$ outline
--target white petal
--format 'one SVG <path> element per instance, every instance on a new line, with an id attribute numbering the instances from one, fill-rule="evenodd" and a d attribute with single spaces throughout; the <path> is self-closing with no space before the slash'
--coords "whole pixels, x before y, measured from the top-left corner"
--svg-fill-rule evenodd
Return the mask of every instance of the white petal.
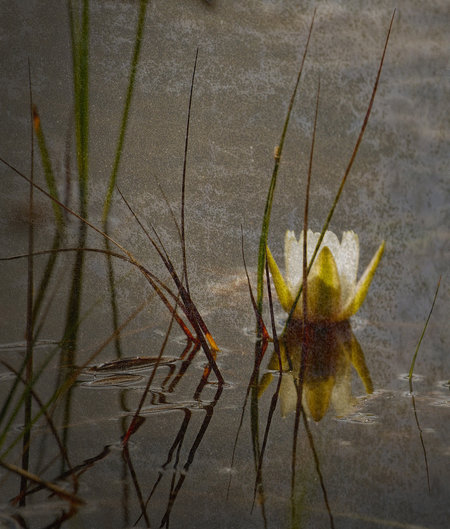
<path id="1" fill-rule="evenodd" d="M 334 233 L 330 231 L 326 231 L 323 239 L 316 255 L 317 256 L 326 245 L 329 248 L 334 256 L 339 253 L 340 245 L 339 241 L 337 237 Z M 310 263 L 313 255 L 316 248 L 317 243 L 320 237 L 320 232 L 313 233 L 311 230 L 308 230 L 307 252 L 308 258 L 308 266 Z"/>
<path id="2" fill-rule="evenodd" d="M 337 236 L 332 232 L 330 231 L 326 231 L 322 242 L 321 249 L 325 246 L 327 246 L 331 251 L 335 260 L 338 255 L 339 255 L 340 251 L 340 243 Z"/>
<path id="3" fill-rule="evenodd" d="M 308 267 L 309 265 L 315 250 L 318 241 L 320 236 L 320 233 L 313 233 L 312 230 L 308 230 L 307 245 L 307 251 Z M 322 249 L 323 245 L 321 245 Z"/>
<path id="4" fill-rule="evenodd" d="M 280 402 L 281 414 L 283 418 L 287 416 L 289 412 L 296 410 L 297 402 L 297 391 L 292 373 L 283 373 L 282 378 L 280 389 Z"/>
<path id="5" fill-rule="evenodd" d="M 295 298 L 302 279 L 303 247 L 303 239 L 301 235 L 299 243 L 297 242 L 294 231 L 287 231 L 285 238 L 285 256 L 286 278 L 287 285 L 293 297 Z"/>
<path id="6" fill-rule="evenodd" d="M 342 293 L 342 300 L 344 305 L 353 297 L 356 284 L 359 258 L 359 240 L 357 235 L 353 231 L 343 232 L 343 237 L 338 257 L 336 255 L 336 263 L 338 268 L 341 281 Z"/>

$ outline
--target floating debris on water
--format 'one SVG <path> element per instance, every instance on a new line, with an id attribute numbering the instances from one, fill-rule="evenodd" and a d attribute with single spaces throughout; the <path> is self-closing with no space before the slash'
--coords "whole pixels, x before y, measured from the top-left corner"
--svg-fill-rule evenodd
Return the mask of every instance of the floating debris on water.
<path id="1" fill-rule="evenodd" d="M 84 381 L 79 383 L 79 386 L 85 387 L 98 388 L 103 388 L 114 387 L 118 386 L 131 385 L 144 379 L 144 377 L 139 375 L 125 374 L 123 375 L 115 375 L 106 377 L 96 378 L 90 381 Z"/>
<path id="2" fill-rule="evenodd" d="M 190 410 L 204 410 L 206 407 L 211 405 L 210 401 L 201 402 L 199 401 L 185 401 L 187 402 L 169 403 L 164 403 L 150 406 L 142 409 L 139 415 L 144 415 L 157 413 L 161 413 L 173 411 L 189 409 Z M 128 413 L 125 415 L 133 415 L 132 413 Z"/>
<path id="3" fill-rule="evenodd" d="M 179 361 L 179 358 L 169 357 L 141 357 L 130 357 L 103 363 L 97 366 L 91 366 L 86 371 L 90 373 L 95 372 L 107 372 L 122 371 L 142 369 L 158 364 L 160 366 L 165 366 Z"/>

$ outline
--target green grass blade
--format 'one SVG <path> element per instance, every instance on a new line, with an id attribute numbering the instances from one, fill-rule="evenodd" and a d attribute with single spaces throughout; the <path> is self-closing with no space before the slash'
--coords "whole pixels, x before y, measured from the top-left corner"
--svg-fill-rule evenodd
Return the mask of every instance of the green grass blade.
<path id="1" fill-rule="evenodd" d="M 110 178 L 109 184 L 103 209 L 102 222 L 105 223 L 107 219 L 110 207 L 112 196 L 116 182 L 119 167 L 122 153 L 128 120 L 129 109 L 131 103 L 135 80 L 139 59 L 142 40 L 145 23 L 145 19 L 148 0 L 141 0 L 134 49 L 131 65 L 130 75 L 121 124 L 115 157 L 114 164 Z"/>
<path id="2" fill-rule="evenodd" d="M 2 446 L 11 427 L 12 427 L 14 420 L 20 411 L 26 399 L 30 393 L 30 389 L 32 388 L 54 356 L 59 349 L 59 347 L 52 352 L 48 356 L 37 371 L 34 372 L 31 380 L 29 380 L 13 411 L 9 417 L 8 421 L 0 434 L 0 447 Z M 25 368 L 26 363 L 26 359 L 25 359 L 20 369 L 19 374 L 15 381 L 15 385 L 18 385 L 21 376 Z M 20 435 L 16 440 L 14 444 L 23 437 L 25 431 L 22 431 Z M 34 423 L 36 419 L 30 420 L 30 428 Z M 5 452 L 0 458 L 1 460 L 6 454 Z"/>
<path id="3" fill-rule="evenodd" d="M 81 10 L 74 6 L 72 0 L 68 0 L 69 18 L 71 37 L 73 68 L 75 121 L 77 152 L 78 178 L 80 197 L 80 213 L 83 218 L 87 218 L 88 150 L 89 128 L 89 22 L 89 0 L 83 0 Z"/>
<path id="4" fill-rule="evenodd" d="M 30 392 L 46 369 L 46 368 L 55 355 L 61 348 L 57 347 L 50 353 L 38 370 L 34 371 L 32 379 L 28 383 L 16 404 L 16 405 L 0 435 L 0 448 L 3 444 L 7 434 Z M 0 413 L 0 423 L 4 418 L 8 409 L 26 366 L 26 357 L 21 366 L 9 395 Z M 64 391 L 57 390 L 46 405 L 42 409 L 33 419 L 30 423 L 30 427 L 37 421 L 48 408 L 50 404 L 54 402 L 68 387 L 66 384 Z M 108 293 L 106 293 L 96 301 L 83 315 L 76 324 L 78 328 L 84 320 L 87 320 L 90 315 L 99 304 L 103 302 Z M 118 333 L 125 325 L 121 325 L 117 331 L 116 329 L 114 335 Z M 72 334 L 77 330 L 73 329 L 68 331 Z M 20 438 L 23 436 L 24 432 L 22 432 Z M 16 443 L 18 439 L 13 442 Z M 5 452 L 2 457 L 6 455 Z M 12 445 L 8 450 L 12 448 Z"/>
<path id="5" fill-rule="evenodd" d="M 123 147 L 127 127 L 129 111 L 131 103 L 135 80 L 139 59 L 141 46 L 145 23 L 146 11 L 149 0 L 141 0 L 134 49 L 131 64 L 130 75 L 123 112 L 119 135 L 114 162 L 103 208 L 102 221 L 104 227 L 104 231 L 107 232 L 107 220 L 110 208 L 112 197 L 116 183 Z M 119 325 L 118 322 L 119 319 L 115 293 L 115 283 L 113 266 L 110 255 L 107 256 L 108 270 L 108 274 L 111 291 L 111 305 L 113 329 L 116 331 Z M 117 357 L 122 357 L 119 334 L 115 339 L 115 345 Z M 109 252 L 110 248 L 108 239 L 104 239 L 105 247 Z"/>
<path id="6" fill-rule="evenodd" d="M 285 138 L 294 102 L 303 68 L 307 53 L 316 11 L 315 9 L 310 26 L 308 37 L 300 68 L 293 93 L 291 98 L 280 141 L 275 153 L 275 163 L 267 197 L 262 226 L 259 247 L 257 277 L 257 306 L 260 313 L 262 313 L 263 299 L 263 279 L 266 255 L 266 250 L 272 205 L 282 153 Z"/>
<path id="7" fill-rule="evenodd" d="M 53 403 L 71 387 L 84 368 L 95 359 L 114 338 L 116 334 L 122 331 L 143 309 L 147 304 L 150 299 L 146 299 L 120 326 L 119 329 L 103 342 L 89 358 L 79 367 L 73 372 L 71 377 L 64 383 L 60 385 L 50 398 L 45 405 L 41 406 L 38 412 L 31 421 L 29 427 L 32 427 Z M 16 407 L 9 420 L 6 426 L 0 434 L 0 447 L 4 444 L 7 434 L 13 423 L 15 418 L 22 407 L 24 400 L 57 352 L 61 349 L 57 346 L 48 356 L 39 368 L 34 374 L 32 379 L 25 389 L 16 405 Z M 24 428 L 0 457 L 0 461 L 4 459 L 25 434 L 27 428 Z M 19 378 L 16 378 L 16 382 L 19 383 Z M 84 316 L 87 317 L 89 313 Z"/>
<path id="8" fill-rule="evenodd" d="M 55 198 L 59 200 L 56 182 L 49 154 L 47 147 L 43 130 L 38 112 L 37 107 L 33 105 L 33 121 L 34 129 L 38 143 L 47 186 L 51 195 Z M 61 229 L 64 225 L 64 217 L 61 208 L 56 202 L 52 202 L 54 213 L 58 228 Z"/>
<path id="9" fill-rule="evenodd" d="M 78 116 L 81 140 L 81 146 L 79 170 L 80 194 L 80 209 L 82 217 L 87 218 L 87 194 L 88 172 L 88 150 L 89 128 L 89 72 L 88 68 L 89 56 L 89 0 L 84 0 L 82 11 L 82 20 L 80 45 L 80 84 L 78 88 L 80 92 L 80 104 Z"/>
<path id="10" fill-rule="evenodd" d="M 87 220 L 88 212 L 88 167 L 89 113 L 89 0 L 82 0 L 82 5 L 74 7 L 72 0 L 68 0 L 69 16 L 72 48 L 74 93 L 76 142 L 78 172 L 79 202 L 80 217 Z M 75 363 L 75 355 L 77 344 L 82 289 L 84 254 L 82 250 L 85 246 L 87 234 L 86 224 L 82 222 L 79 228 L 78 246 L 80 250 L 76 254 L 72 277 L 72 281 L 67 309 L 66 322 L 64 332 L 64 345 L 61 363 L 70 365 Z"/>
<path id="11" fill-rule="evenodd" d="M 316 247 L 308 267 L 308 274 L 309 274 L 325 234 L 328 228 L 341 195 L 345 184 L 354 162 L 366 129 L 374 102 L 378 86 L 390 36 L 396 10 L 394 10 L 391 20 L 383 51 L 376 79 L 366 114 L 356 143 L 350 160 L 331 208 L 329 212 L 319 238 L 317 242 Z M 293 305 L 290 312 L 284 328 L 284 332 L 291 320 L 303 289 L 303 285 L 301 285 Z"/>
<path id="12" fill-rule="evenodd" d="M 80 216 L 87 220 L 88 149 L 89 115 L 89 94 L 88 87 L 89 77 L 88 72 L 89 50 L 89 0 L 83 0 L 81 10 L 74 6 L 72 1 L 68 0 L 69 16 L 72 44 L 75 117 L 77 148 L 78 178 L 80 202 Z M 76 323 L 80 309 L 83 260 L 83 253 L 81 250 L 76 257 L 73 274 L 71 292 L 69 300 L 66 327 L 64 334 L 75 346 L 76 336 L 71 331 L 77 327 Z M 80 225 L 79 240 L 79 248 L 85 247 L 86 229 L 84 222 Z"/>
<path id="13" fill-rule="evenodd" d="M 57 231 L 52 245 L 52 252 L 49 256 L 44 271 L 44 273 L 40 282 L 35 299 L 33 309 L 33 318 L 35 322 L 44 299 L 51 278 L 53 274 L 54 267 L 55 267 L 58 255 L 57 251 L 60 247 L 61 240 L 61 236 L 59 231 Z M 38 340 L 38 336 L 36 333 L 34 336 L 34 341 Z"/>
<path id="14" fill-rule="evenodd" d="M 432 306 L 427 319 L 417 346 L 411 365 L 409 373 L 409 379 L 411 379 L 413 375 L 414 368 L 418 352 L 423 338 L 429 322 L 437 297 L 440 285 L 441 280 L 440 276 L 438 283 L 434 299 L 432 305 Z"/>

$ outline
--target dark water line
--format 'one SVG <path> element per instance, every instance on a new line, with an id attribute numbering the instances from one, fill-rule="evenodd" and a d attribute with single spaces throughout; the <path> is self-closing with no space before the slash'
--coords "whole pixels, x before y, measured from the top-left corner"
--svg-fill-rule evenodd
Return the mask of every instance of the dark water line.
<path id="1" fill-rule="evenodd" d="M 187 472 L 194 459 L 197 450 L 209 426 L 211 420 L 213 416 L 214 409 L 216 405 L 220 398 L 223 391 L 223 386 L 219 385 L 213 400 L 208 406 L 205 406 L 206 415 L 198 433 L 196 437 L 189 453 L 186 464 L 184 466 L 184 470 Z"/>
<path id="2" fill-rule="evenodd" d="M 174 473 L 171 482 L 169 499 L 167 507 L 162 519 L 160 527 L 168 526 L 171 512 L 179 492 L 183 484 L 190 466 L 194 460 L 196 452 L 208 428 L 213 415 L 214 408 L 223 392 L 223 388 L 220 384 L 211 404 L 205 407 L 206 415 L 189 452 L 187 460 L 180 475 L 177 483 L 175 484 L 176 473 Z M 171 461 L 176 450 L 174 466 L 175 471 L 179 463 L 182 445 L 193 413 L 189 410 L 184 410 L 185 416 L 178 433 L 169 451 L 167 459 L 163 466 L 164 471 Z M 140 518 L 146 514 L 146 509 L 151 498 L 162 480 L 163 472 L 159 472 L 157 479 L 145 503 L 141 505 L 142 512 L 135 525 L 139 522 Z"/>
<path id="3" fill-rule="evenodd" d="M 259 469 L 259 463 L 261 456 L 259 437 L 259 407 L 258 384 L 252 384 L 251 391 L 251 432 L 253 453 L 255 469 L 256 474 L 254 495 L 250 512 L 252 513 L 254 508 L 256 495 L 258 495 L 264 523 L 264 527 L 267 527 L 267 523 L 265 511 L 265 496 L 262 469 Z M 255 375 L 255 380 L 259 380 L 259 365 L 262 357 L 255 356 L 255 361 L 259 361 Z"/>
<path id="4" fill-rule="evenodd" d="M 266 426 L 264 434 L 263 441 L 260 451 L 255 481 L 253 499 L 253 507 L 256 500 L 257 491 L 259 483 L 262 483 L 262 470 L 263 462 L 265 451 L 267 445 L 270 428 L 274 412 L 275 412 L 276 408 L 281 385 L 282 379 L 279 375 L 277 386 L 275 391 L 272 397 L 269 409 Z"/>
<path id="5" fill-rule="evenodd" d="M 130 504 L 129 484 L 126 459 L 123 450 L 121 456 L 121 481 L 122 489 L 121 504 L 123 527 L 128 527 L 130 524 L 130 515 L 129 502 Z M 131 411 L 127 404 L 127 390 L 122 390 L 119 394 L 119 404 L 122 411 L 126 413 Z M 126 416 L 122 416 L 120 422 L 120 427 L 123 439 L 125 437 L 127 430 L 127 420 Z"/>
<path id="6" fill-rule="evenodd" d="M 171 365 L 165 367 L 168 367 L 168 372 L 164 380 L 162 381 L 161 386 L 161 390 L 164 391 L 165 391 L 166 387 L 167 384 L 172 377 L 175 372 L 176 368 L 176 366 L 171 364 Z M 182 356 L 182 354 L 180 357 L 181 360 Z M 189 346 L 190 348 L 190 343 Z"/>
<path id="7" fill-rule="evenodd" d="M 189 469 L 195 457 L 197 449 L 199 447 L 208 428 L 214 412 L 214 408 L 220 398 L 223 391 L 223 386 L 219 385 L 213 400 L 210 405 L 205 406 L 206 415 L 202 423 L 195 439 L 192 445 L 182 472 L 174 488 L 171 486 L 171 490 L 168 505 L 165 513 L 162 519 L 160 527 L 168 526 L 171 512 L 180 490 L 186 478 Z"/>
<path id="8" fill-rule="evenodd" d="M 291 516 L 292 520 L 296 520 L 295 488 L 296 474 L 297 455 L 298 433 L 299 429 L 300 417 L 303 411 L 301 400 L 302 399 L 303 383 L 301 379 L 295 385 L 297 393 L 297 400 L 295 413 L 292 448 L 291 463 Z M 303 363 L 300 368 L 300 378 L 302 378 Z M 286 343 L 286 345 L 286 351 L 288 348 Z"/>
<path id="9" fill-rule="evenodd" d="M 428 463 L 427 458 L 427 454 L 423 437 L 423 433 L 419 423 L 418 416 L 415 403 L 415 398 L 413 390 L 413 385 L 412 378 L 409 378 L 409 384 L 413 407 L 416 424 L 419 431 L 420 440 L 422 447 L 424 457 L 426 472 L 427 476 L 428 490 L 431 491 L 430 478 Z"/>
<path id="10" fill-rule="evenodd" d="M 114 343 L 116 354 L 117 359 L 121 359 L 123 355 L 122 355 L 120 335 L 118 331 L 119 325 L 119 309 L 117 303 L 115 283 L 115 279 L 114 268 L 112 262 L 112 257 L 110 253 L 111 251 L 110 247 L 109 240 L 105 238 L 104 240 L 105 248 L 108 253 L 106 255 L 108 270 L 108 278 L 110 286 L 111 298 L 110 296 L 111 308 L 111 312 L 113 331 L 115 334 Z M 107 235 L 107 227 L 105 224 L 105 232 Z"/>
<path id="11" fill-rule="evenodd" d="M 255 468 L 256 472 L 259 465 L 259 440 L 258 397 L 259 371 L 260 365 L 267 349 L 269 336 L 258 308 L 253 293 L 251 283 L 246 264 L 244 246 L 243 229 L 241 224 L 241 248 L 242 256 L 250 297 L 254 311 L 257 324 L 256 326 L 258 339 L 255 343 L 254 358 L 254 366 L 247 388 L 238 428 L 234 442 L 230 467 L 233 470 L 236 449 L 245 414 L 247 403 L 250 395 L 251 419 L 251 429 L 252 445 Z M 232 474 L 231 471 L 228 485 L 226 498 L 228 499 L 232 480 Z"/>
<path id="12" fill-rule="evenodd" d="M 128 447 L 126 444 L 123 448 L 123 454 L 130 472 L 135 489 L 141 509 L 142 514 L 144 518 L 146 525 L 149 529 L 150 523 L 145 507 L 142 494 L 140 487 L 134 467 L 129 453 Z"/>
<path id="13" fill-rule="evenodd" d="M 131 435 L 134 430 L 134 427 L 137 421 L 143 405 L 146 399 L 155 376 L 166 346 L 167 344 L 174 320 L 175 313 L 173 313 L 172 317 L 162 345 L 159 354 L 155 363 L 151 374 L 147 382 L 147 384 L 134 415 L 131 423 L 127 433 L 124 438 L 123 445 L 124 443 L 124 447 L 128 442 Z"/>
<path id="14" fill-rule="evenodd" d="M 33 253 L 34 249 L 33 191 L 34 173 L 34 153 L 33 102 L 30 61 L 28 60 L 29 89 L 30 105 L 31 148 L 30 158 L 30 178 L 31 182 L 29 192 L 29 202 L 28 259 L 27 296 L 26 337 L 27 346 L 26 357 L 26 365 L 25 386 L 30 385 L 33 377 L 33 329 L 34 325 L 33 316 L 34 267 Z M 24 404 L 24 422 L 26 430 L 23 438 L 22 469 L 28 472 L 29 466 L 31 432 L 29 426 L 31 424 L 32 406 L 32 394 L 28 392 Z M 21 498 L 19 502 L 20 506 L 25 506 L 26 502 L 25 495 L 27 487 L 27 478 L 23 475 L 21 475 L 20 490 Z"/>
<path id="15" fill-rule="evenodd" d="M 170 393 L 174 392 L 176 387 L 188 369 L 200 348 L 199 345 L 195 345 L 185 361 L 184 360 L 180 367 L 178 372 L 173 379 L 169 386 L 168 391 Z M 188 343 L 188 348 L 190 348 L 193 343 Z M 186 355 L 185 351 L 182 352 Z"/>
<path id="16" fill-rule="evenodd" d="M 67 391 L 64 396 L 64 401 L 63 424 L 63 431 L 62 442 L 64 450 L 67 452 L 68 444 L 69 440 L 70 426 L 71 408 L 73 389 L 71 386 Z M 62 459 L 61 464 L 61 472 L 64 472 L 65 468 L 65 463 Z M 71 375 L 67 372 L 65 380 L 69 379 Z"/>
<path id="17" fill-rule="evenodd" d="M 70 477 L 73 478 L 74 484 L 74 490 L 73 494 L 76 494 L 78 487 L 78 480 L 79 476 L 85 472 L 90 468 L 97 462 L 102 460 L 110 454 L 110 446 L 106 445 L 103 449 L 98 455 L 91 458 L 85 460 L 80 464 L 73 467 L 54 478 L 53 478 L 52 482 L 63 481 Z M 28 491 L 27 490 L 27 495 L 35 493 L 45 488 L 45 485 L 37 485 L 36 487 Z"/>
<path id="18" fill-rule="evenodd" d="M 152 497 L 159 485 L 161 481 L 163 476 L 163 472 L 172 461 L 175 450 L 177 451 L 176 461 L 174 465 L 174 469 L 178 464 L 180 451 L 184 441 L 185 435 L 187 431 L 192 415 L 192 411 L 188 409 L 183 409 L 185 416 L 176 437 L 169 450 L 167 458 L 164 464 L 162 465 L 163 471 L 159 471 L 158 476 L 154 484 L 152 489 L 149 494 L 145 503 L 144 507 L 145 511 Z M 133 526 L 137 525 L 144 514 L 143 510 L 140 515 L 136 521 Z"/>
<path id="19" fill-rule="evenodd" d="M 178 466 L 180 457 L 181 450 L 184 440 L 192 415 L 192 411 L 188 409 L 184 409 L 185 417 L 179 431 L 173 444 L 168 453 L 167 461 L 163 465 L 163 470 L 169 465 L 172 460 L 174 453 L 176 449 L 176 456 L 174 466 L 175 470 Z"/>
<path id="20" fill-rule="evenodd" d="M 309 427 L 308 420 L 303 410 L 303 414 L 302 412 L 304 426 L 306 431 L 312 453 L 313 453 L 316 469 L 320 482 L 327 511 L 329 516 L 331 529 L 334 529 L 334 521 L 332 513 L 330 507 L 323 477 L 320 467 L 320 464 L 317 452 L 315 448 L 314 441 L 311 431 Z"/>
<path id="21" fill-rule="evenodd" d="M 242 409 L 239 423 L 233 447 L 230 468 L 232 471 L 234 464 L 235 454 L 239 437 L 243 424 L 246 408 L 250 394 L 255 389 L 255 380 L 257 380 L 259 373 L 259 366 L 261 357 L 265 354 L 260 351 L 267 348 L 267 341 L 263 342 L 259 339 L 255 344 L 255 359 L 254 368 L 247 389 Z M 232 474 L 231 471 L 228 485 L 226 498 L 228 499 L 232 480 Z M 253 417 L 253 402 L 251 399 L 251 409 L 252 407 L 251 416 Z M 252 425 L 252 444 L 253 442 L 253 427 Z M 254 458 L 256 458 L 255 448 L 254 450 Z M 251 420 L 253 425 L 253 419 Z M 257 400 L 256 405 L 257 407 Z"/>
<path id="22" fill-rule="evenodd" d="M 258 464 L 255 481 L 253 499 L 253 507 L 256 500 L 257 489 L 258 485 L 262 480 L 261 474 L 264 456 L 270 430 L 273 415 L 276 409 L 282 381 L 282 365 L 280 349 L 276 328 L 273 306 L 268 262 L 266 259 L 266 275 L 268 295 L 268 300 L 270 312 L 272 331 L 275 351 L 278 357 L 279 363 L 279 376 L 277 386 L 271 400 L 262 446 L 260 451 Z"/>
<path id="23" fill-rule="evenodd" d="M 80 222 L 79 231 L 78 250 L 76 253 L 72 276 L 72 281 L 69 300 L 67 310 L 66 322 L 62 342 L 63 345 L 60 360 L 60 370 L 64 375 L 63 384 L 68 383 L 71 379 L 73 368 L 76 364 L 76 357 L 78 334 L 81 321 L 80 317 L 83 277 L 84 253 L 83 249 L 85 246 L 87 234 L 87 229 L 86 224 Z M 63 425 L 64 427 L 62 443 L 67 451 L 69 439 L 71 415 L 72 388 L 70 387 L 64 397 Z M 65 470 L 63 461 L 63 465 L 61 471 Z"/>
<path id="24" fill-rule="evenodd" d="M 177 497 L 178 493 L 182 486 L 186 478 L 186 474 L 181 474 L 178 481 L 175 486 L 175 475 L 172 477 L 171 484 L 169 499 L 166 511 L 161 521 L 160 528 L 165 527 L 169 527 L 170 516 L 172 511 L 173 506 Z"/>
<path id="25" fill-rule="evenodd" d="M 230 468 L 230 476 L 227 489 L 226 499 L 228 500 L 231 487 L 232 477 L 232 473 L 237 445 L 239 437 L 243 424 L 247 404 L 250 395 L 251 419 L 251 429 L 252 445 L 255 468 L 256 472 L 259 465 L 259 439 L 258 398 L 259 370 L 261 362 L 267 349 L 269 336 L 256 303 L 252 290 L 251 283 L 246 264 L 244 246 L 243 228 L 241 224 L 241 249 L 243 262 L 246 275 L 249 292 L 257 324 L 257 333 L 258 339 L 255 343 L 254 360 L 254 366 L 247 388 L 240 419 L 233 447 Z M 264 509 L 264 504 L 262 504 L 263 508 L 263 515 L 265 520 Z"/>

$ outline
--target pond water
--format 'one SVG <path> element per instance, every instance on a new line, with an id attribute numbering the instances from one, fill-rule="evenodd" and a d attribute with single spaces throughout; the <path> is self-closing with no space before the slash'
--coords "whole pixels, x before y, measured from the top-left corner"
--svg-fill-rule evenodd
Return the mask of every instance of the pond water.
<path id="1" fill-rule="evenodd" d="M 58 345 L 64 334 L 75 254 L 59 254 L 35 328 L 42 323 L 34 350 L 33 371 L 46 365 L 33 390 L 46 403 L 68 372 L 84 365 L 70 390 L 58 397 L 52 421 L 78 479 L 56 479 L 68 469 L 48 424 L 42 417 L 32 428 L 28 472 L 75 495 L 69 501 L 45 489 L 27 494 L 22 506 L 10 501 L 19 495 L 22 441 L 6 452 L 24 428 L 24 405 L 8 427 L 12 405 L 0 426 L 2 468 L 0 472 L 0 527 L 226 527 L 449 528 L 450 458 L 449 249 L 450 56 L 448 47 L 449 5 L 445 0 L 424 2 L 408 0 L 293 2 L 286 0 L 173 0 L 148 3 L 136 80 L 117 183 L 145 227 L 153 225 L 178 271 L 183 268 L 179 237 L 155 176 L 179 219 L 187 113 L 195 54 L 199 48 L 192 104 L 186 179 L 186 254 L 191 297 L 218 346 L 217 365 L 226 383 L 218 386 L 214 373 L 201 385 L 207 359 L 202 349 L 186 364 L 186 337 L 175 322 L 158 368 L 154 368 L 170 323 L 170 314 L 146 280 L 130 263 L 114 260 L 118 321 L 120 326 L 147 300 L 146 306 L 120 331 L 120 345 L 114 343 L 108 268 L 104 254 L 85 253 L 77 346 L 65 357 Z M 350 323 L 373 385 L 373 394 L 355 368 L 336 360 L 337 372 L 327 365 L 347 399 L 345 408 L 333 397 L 318 423 L 311 416 L 299 426 L 295 486 L 291 486 L 295 412 L 282 417 L 280 401 L 272 417 L 255 501 L 255 426 L 258 422 L 260 450 L 279 376 L 268 364 L 275 346 L 270 342 L 258 375 L 273 374 L 273 380 L 258 400 L 250 395 L 239 427 L 257 350 L 254 315 L 241 253 L 241 232 L 251 282 L 255 288 L 259 238 L 274 159 L 315 9 L 316 13 L 309 48 L 287 135 L 272 210 L 268 245 L 282 270 L 285 231 L 302 229 L 305 190 L 319 76 L 321 84 L 309 212 L 309 228 L 320 232 L 353 151 L 370 100 L 392 14 L 396 12 L 375 102 L 361 146 L 329 228 L 339 235 L 350 229 L 360 235 L 359 277 L 384 239 L 385 251 L 365 301 Z M 77 209 L 77 197 L 71 45 L 67 5 L 58 1 L 1 3 L 0 157 L 27 176 L 30 172 L 29 58 L 33 93 L 60 194 L 67 190 L 66 167 L 71 166 L 70 207 Z M 101 229 L 103 202 L 114 160 L 138 18 L 139 2 L 98 0 L 90 2 L 89 139 L 89 221 Z M 0 262 L 0 405 L 5 403 L 16 377 L 7 365 L 19 370 L 24 358 L 27 311 L 27 259 Z M 0 167 L 1 258 L 28 253 L 28 184 L 3 163 Z M 160 279 L 170 283 L 170 275 L 118 193 L 114 194 L 108 234 Z M 34 251 L 52 248 L 56 224 L 49 198 L 34 194 Z M 441 275 L 439 294 L 416 360 L 412 395 L 407 375 Z M 150 386 L 126 449 L 122 442 L 150 379 Z M 44 172 L 35 136 L 35 182 L 45 187 Z M 78 224 L 69 219 L 64 247 L 76 247 Z M 49 258 L 44 255 L 33 259 L 36 290 Z M 105 248 L 102 236 L 89 229 L 85 248 Z M 279 334 L 287 317 L 275 298 L 275 318 Z M 272 335 L 267 300 L 262 317 Z M 24 387 L 20 384 L 12 402 L 15 406 Z M 41 406 L 33 401 L 33 416 Z"/>

